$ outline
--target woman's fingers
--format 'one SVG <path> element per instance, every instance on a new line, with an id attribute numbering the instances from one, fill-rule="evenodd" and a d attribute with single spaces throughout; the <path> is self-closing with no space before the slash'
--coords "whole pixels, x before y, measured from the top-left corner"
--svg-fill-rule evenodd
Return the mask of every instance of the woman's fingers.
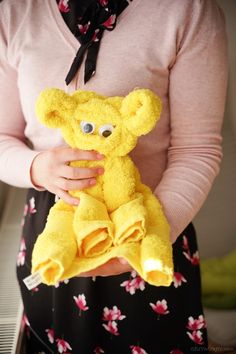
<path id="1" fill-rule="evenodd" d="M 65 147 L 61 148 L 57 148 L 60 149 L 60 160 L 63 162 L 68 163 L 72 161 L 76 161 L 89 160 L 93 161 L 98 160 L 100 160 L 104 158 L 104 156 L 95 151 L 88 151 L 76 149 L 73 149 L 68 147 Z M 57 149 L 53 150 L 56 151 L 56 150 Z"/>
<path id="2" fill-rule="evenodd" d="M 98 177 L 96 176 L 101 175 L 104 173 L 104 169 L 102 167 L 92 168 L 85 168 L 73 167 L 65 165 L 64 164 L 61 168 L 60 173 L 61 171 L 61 177 L 62 177 L 73 180 L 84 179 L 93 178 Z"/>
<path id="3" fill-rule="evenodd" d="M 68 204 L 77 206 L 78 204 L 79 206 L 79 199 L 73 197 L 67 192 L 60 189 L 58 189 L 58 190 L 54 192 L 58 197 Z"/>
<path id="4" fill-rule="evenodd" d="M 58 178 L 56 182 L 57 187 L 65 191 L 80 190 L 84 190 L 82 189 L 88 188 L 95 185 L 96 184 L 96 180 L 95 178 L 85 179 L 71 180 L 63 178 Z"/>

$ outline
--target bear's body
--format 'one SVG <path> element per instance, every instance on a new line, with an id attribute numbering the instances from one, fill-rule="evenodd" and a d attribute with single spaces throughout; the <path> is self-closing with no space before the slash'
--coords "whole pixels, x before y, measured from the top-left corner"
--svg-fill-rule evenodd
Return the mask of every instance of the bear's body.
<path id="1" fill-rule="evenodd" d="M 112 212 L 117 209 L 121 205 L 126 203 L 135 198 L 135 194 L 140 188 L 139 174 L 132 161 L 129 156 L 107 157 L 100 161 L 79 161 L 71 163 L 72 166 L 81 167 L 103 167 L 105 172 L 104 175 L 99 176 L 95 179 L 97 180 L 96 185 L 89 188 L 83 190 L 83 191 L 106 204 L 108 212 Z M 81 191 L 71 191 L 70 194 L 74 196 L 79 198 Z"/>

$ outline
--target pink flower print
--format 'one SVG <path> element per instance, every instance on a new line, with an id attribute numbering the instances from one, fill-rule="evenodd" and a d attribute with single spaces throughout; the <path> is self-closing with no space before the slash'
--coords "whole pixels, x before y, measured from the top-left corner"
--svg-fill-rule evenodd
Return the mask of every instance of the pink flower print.
<path id="1" fill-rule="evenodd" d="M 183 236 L 183 244 L 182 246 L 185 251 L 183 253 L 186 258 L 194 265 L 199 265 L 199 254 L 197 250 L 193 255 L 191 255 L 189 247 L 188 240 L 186 236 Z"/>
<path id="2" fill-rule="evenodd" d="M 93 352 L 96 354 L 100 354 L 105 353 L 103 349 L 100 347 L 96 347 Z"/>
<path id="3" fill-rule="evenodd" d="M 141 290 L 141 291 L 145 290 L 145 281 L 134 271 L 132 271 L 131 274 L 131 276 L 133 279 L 125 281 L 120 284 L 121 287 L 125 287 L 125 290 L 131 294 L 132 295 L 134 295 L 137 289 Z"/>
<path id="4" fill-rule="evenodd" d="M 29 205 L 25 204 L 23 214 L 21 221 L 21 226 L 23 227 L 25 223 L 25 218 L 27 214 L 28 210 L 28 206 Z"/>
<path id="5" fill-rule="evenodd" d="M 192 256 L 191 256 L 190 252 L 183 252 L 184 256 L 191 262 L 191 264 L 195 266 L 195 265 L 199 265 L 199 254 L 197 250 Z"/>
<path id="6" fill-rule="evenodd" d="M 69 344 L 69 343 L 65 341 L 62 339 L 56 339 L 58 351 L 60 353 L 66 353 L 67 349 L 72 350 L 72 349 Z"/>
<path id="7" fill-rule="evenodd" d="M 103 318 L 101 318 L 105 321 L 109 321 L 113 320 L 112 314 L 112 310 L 108 309 L 108 307 L 105 307 L 103 310 Z"/>
<path id="8" fill-rule="evenodd" d="M 174 349 L 176 350 L 173 350 L 169 353 L 172 354 L 183 354 L 183 352 L 178 349 Z"/>
<path id="9" fill-rule="evenodd" d="M 174 282 L 174 287 L 177 288 L 182 285 L 182 282 L 187 282 L 187 281 L 181 273 L 177 272 L 175 272 L 174 275 L 173 284 Z"/>
<path id="10" fill-rule="evenodd" d="M 113 320 L 124 320 L 122 319 L 126 318 L 126 316 L 121 314 L 121 311 L 116 307 L 118 306 L 113 306 L 113 310 L 111 310 L 112 312 Z"/>
<path id="11" fill-rule="evenodd" d="M 116 307 L 118 306 L 113 306 L 113 309 L 108 309 L 106 306 L 103 310 L 103 320 L 105 321 L 109 321 L 122 320 L 127 317 L 126 316 L 121 314 L 121 311 Z"/>
<path id="12" fill-rule="evenodd" d="M 75 301 L 77 306 L 80 310 L 80 314 L 81 316 L 81 311 L 86 311 L 90 308 L 87 306 L 86 305 L 86 299 L 84 294 L 80 294 L 80 296 L 79 294 L 77 298 L 76 296 L 73 297 Z"/>
<path id="13" fill-rule="evenodd" d="M 138 275 L 136 271 L 132 271 L 131 273 L 131 277 L 134 279 L 130 282 L 135 286 L 136 289 L 140 289 L 141 291 L 145 290 L 145 281 Z"/>
<path id="14" fill-rule="evenodd" d="M 193 255 L 191 259 L 191 263 L 194 265 L 199 265 L 199 254 L 197 250 Z"/>
<path id="15" fill-rule="evenodd" d="M 69 8 L 68 3 L 69 0 L 60 0 L 58 6 L 59 10 L 64 13 L 65 13 L 69 12 Z"/>
<path id="16" fill-rule="evenodd" d="M 114 321 L 109 321 L 107 325 L 105 324 L 102 325 L 107 331 L 116 336 L 120 335 L 119 334 L 117 326 L 117 323 Z"/>
<path id="17" fill-rule="evenodd" d="M 194 331 L 199 330 L 205 327 L 206 327 L 206 325 L 204 317 L 201 315 L 197 318 L 199 319 L 194 319 L 192 316 L 188 318 L 188 323 L 187 328 L 190 330 Z"/>
<path id="18" fill-rule="evenodd" d="M 150 303 L 150 305 L 155 312 L 160 315 L 165 315 L 169 313 L 167 303 L 165 299 L 161 300 L 163 301 L 157 301 L 156 304 Z"/>
<path id="19" fill-rule="evenodd" d="M 188 249 L 189 251 L 189 246 L 187 237 L 185 236 L 183 236 L 183 246 L 182 244 L 183 249 L 187 251 Z"/>
<path id="20" fill-rule="evenodd" d="M 34 293 L 39 291 L 39 288 L 37 287 L 33 287 L 35 288 L 31 289 L 31 292 Z"/>
<path id="21" fill-rule="evenodd" d="M 17 256 L 17 266 L 23 266 L 25 263 L 26 249 L 25 240 L 26 239 L 22 238 L 20 244 L 20 249 Z"/>
<path id="22" fill-rule="evenodd" d="M 128 280 L 123 282 L 119 285 L 122 287 L 125 287 L 126 292 L 128 292 L 132 295 L 134 295 L 136 291 L 136 284 L 132 281 L 134 280 Z"/>
<path id="23" fill-rule="evenodd" d="M 145 289 L 145 281 L 139 276 L 137 276 L 134 280 L 137 290 L 138 289 L 142 291 L 146 290 Z"/>
<path id="24" fill-rule="evenodd" d="M 102 326 L 109 332 L 114 335 L 118 336 L 119 334 L 117 326 L 117 320 L 120 321 L 127 317 L 126 316 L 121 314 L 121 311 L 116 307 L 118 306 L 113 306 L 112 310 L 107 308 L 109 307 L 105 307 L 103 310 L 103 318 L 101 318 L 105 321 L 108 321 L 108 324 L 103 324 Z"/>
<path id="25" fill-rule="evenodd" d="M 35 208 L 35 199 L 33 196 L 29 201 L 29 206 L 28 210 L 29 214 L 33 214 L 37 212 L 37 210 Z"/>
<path id="26" fill-rule="evenodd" d="M 130 346 L 132 352 L 130 353 L 135 354 L 148 354 L 144 349 L 138 346 L 132 346 L 134 345 Z"/>
<path id="27" fill-rule="evenodd" d="M 94 42 L 98 42 L 100 40 L 97 38 L 98 32 L 99 34 L 99 29 L 96 29 L 92 38 L 93 43 Z"/>
<path id="28" fill-rule="evenodd" d="M 108 1 L 108 0 L 99 0 L 101 6 L 105 7 L 106 5 L 107 7 Z"/>
<path id="29" fill-rule="evenodd" d="M 183 254 L 191 263 L 191 254 L 188 252 L 183 252 Z"/>
<path id="30" fill-rule="evenodd" d="M 112 15 L 102 24 L 105 28 L 109 29 L 113 29 L 116 19 L 116 15 Z"/>
<path id="31" fill-rule="evenodd" d="M 25 262 L 26 251 L 19 251 L 17 257 L 17 266 L 22 266 L 26 263 Z"/>
<path id="32" fill-rule="evenodd" d="M 53 344 L 54 342 L 54 330 L 52 329 L 48 329 L 44 330 L 46 331 L 48 338 L 49 342 Z"/>
<path id="33" fill-rule="evenodd" d="M 196 344 L 200 345 L 204 344 L 202 336 L 202 332 L 198 330 L 199 331 L 193 331 L 192 333 L 188 332 L 187 333 L 190 339 L 196 343 Z"/>
<path id="34" fill-rule="evenodd" d="M 83 25 L 81 24 L 78 25 L 79 30 L 82 35 L 83 33 L 83 35 L 87 33 L 88 30 L 90 25 L 90 20 L 88 23 Z"/>

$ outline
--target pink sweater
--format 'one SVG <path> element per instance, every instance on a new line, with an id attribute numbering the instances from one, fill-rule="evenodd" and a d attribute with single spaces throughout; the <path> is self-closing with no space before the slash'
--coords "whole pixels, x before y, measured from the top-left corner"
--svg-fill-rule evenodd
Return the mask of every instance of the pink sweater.
<path id="1" fill-rule="evenodd" d="M 213 0 L 134 0 L 120 16 L 115 30 L 111 32 L 105 31 L 98 57 L 96 75 L 84 86 L 83 82 L 84 66 L 67 89 L 64 80 L 79 45 L 61 17 L 55 0 L 7 0 L 0 3 L 0 179 L 11 185 L 25 188 L 33 187 L 30 177 L 30 167 L 33 159 L 38 152 L 63 144 L 60 132 L 48 129 L 37 121 L 34 111 L 35 100 L 41 90 L 47 87 L 58 87 L 71 92 L 78 88 L 96 91 L 106 95 L 125 95 L 136 87 L 153 89 L 163 100 L 163 112 L 161 118 L 154 131 L 141 138 L 132 156 L 141 173 L 143 182 L 150 186 L 161 202 L 171 227 L 173 241 L 194 217 L 206 198 L 219 169 L 222 156 L 221 145 L 221 130 L 227 82 L 227 62 L 225 29 L 222 13 Z"/>

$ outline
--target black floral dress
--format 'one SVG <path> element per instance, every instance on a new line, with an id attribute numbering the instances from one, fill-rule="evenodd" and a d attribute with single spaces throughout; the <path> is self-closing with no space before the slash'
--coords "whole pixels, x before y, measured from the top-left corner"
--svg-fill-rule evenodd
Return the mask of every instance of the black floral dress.
<path id="1" fill-rule="evenodd" d="M 24 321 L 26 328 L 26 340 L 27 354 L 52 353 L 95 354 L 101 353 L 112 354 L 189 354 L 194 351 L 203 351 L 207 354 L 207 336 L 201 301 L 201 294 L 199 264 L 199 259 L 194 228 L 191 223 L 184 231 L 173 246 L 175 271 L 174 280 L 170 287 L 155 287 L 144 282 L 135 271 L 117 276 L 105 277 L 72 278 L 52 286 L 41 284 L 30 291 L 25 286 L 23 279 L 30 275 L 32 250 L 38 234 L 42 232 L 45 224 L 49 209 L 55 202 L 55 195 L 48 192 L 39 192 L 30 188 L 24 212 L 22 237 L 17 260 L 17 273 L 25 310 Z"/>

